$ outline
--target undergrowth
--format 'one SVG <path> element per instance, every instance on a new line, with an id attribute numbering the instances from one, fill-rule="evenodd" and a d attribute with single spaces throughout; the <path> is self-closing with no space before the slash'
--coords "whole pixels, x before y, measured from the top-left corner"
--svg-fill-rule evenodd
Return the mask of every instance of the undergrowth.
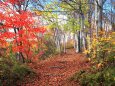
<path id="1" fill-rule="evenodd" d="M 29 76 L 32 75 L 32 77 L 35 73 L 28 67 L 24 64 L 21 63 L 17 61 L 13 61 L 9 58 L 4 58 L 0 57 L 0 86 L 16 86 L 18 81 L 23 81 L 25 77 L 29 75 Z"/>
<path id="2" fill-rule="evenodd" d="M 94 38 L 92 42 L 91 49 L 89 50 L 84 51 L 88 54 L 89 54 L 89 58 L 88 58 L 90 62 L 92 65 L 90 69 L 86 71 L 84 70 L 82 70 L 73 75 L 70 79 L 71 80 L 75 80 L 73 81 L 80 82 L 78 83 L 82 86 L 115 86 L 115 41 L 114 43 L 115 38 L 114 31 L 112 34 L 111 32 L 107 35 L 109 36 L 104 36 L 104 32 L 101 32 L 103 36 L 100 38 Z"/>

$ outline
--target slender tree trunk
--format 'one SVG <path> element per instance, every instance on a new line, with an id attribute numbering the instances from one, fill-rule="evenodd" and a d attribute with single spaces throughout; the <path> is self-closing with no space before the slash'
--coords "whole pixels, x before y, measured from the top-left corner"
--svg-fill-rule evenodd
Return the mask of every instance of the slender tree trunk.
<path id="1" fill-rule="evenodd" d="M 82 52 L 82 46 L 81 48 L 82 44 L 82 38 L 81 40 L 82 36 L 82 32 L 81 34 L 82 30 L 80 29 L 81 30 L 77 31 L 77 43 L 76 52 L 79 52 L 77 53 Z M 81 21 L 80 15 L 79 14 L 79 24 Z"/>
<path id="2" fill-rule="evenodd" d="M 66 41 L 65 32 L 64 34 L 63 37 L 64 35 L 63 40 L 63 46 L 64 50 L 63 50 L 65 54 L 66 52 Z"/>
<path id="3" fill-rule="evenodd" d="M 89 4 L 89 8 L 88 17 L 89 27 L 89 31 L 90 43 L 91 45 L 92 39 L 91 40 L 92 37 L 92 29 L 91 24 L 93 11 L 92 8 L 93 10 L 92 5 L 93 4 Z M 92 3 L 92 0 L 88 0 L 89 3 Z"/>
<path id="4" fill-rule="evenodd" d="M 55 32 L 54 33 L 55 37 L 54 37 L 56 45 L 57 51 L 61 53 L 61 35 L 59 29 L 55 28 Z"/>
<path id="5" fill-rule="evenodd" d="M 74 41 L 74 49 L 77 49 L 77 34 L 76 33 L 73 35 L 74 39 L 73 37 Z"/>
<path id="6" fill-rule="evenodd" d="M 97 6 L 98 10 L 98 27 L 99 31 L 103 31 L 103 23 L 102 19 L 103 15 L 103 4 L 104 4 L 106 0 L 98 0 L 96 1 L 98 8 Z"/>
<path id="7" fill-rule="evenodd" d="M 98 13 L 98 21 L 99 19 L 98 24 L 98 29 L 102 31 L 103 30 L 102 23 L 102 19 L 103 11 L 103 7 L 102 0 L 99 0 Z"/>
<path id="8" fill-rule="evenodd" d="M 114 21 L 115 17 L 114 18 L 115 14 L 113 12 L 112 2 L 114 1 L 110 0 L 111 6 L 111 11 L 110 15 L 111 19 L 111 30 L 114 31 L 115 31 L 115 21 L 114 23 L 115 19 Z"/>
<path id="9" fill-rule="evenodd" d="M 84 16 L 85 15 L 81 14 L 81 24 L 82 36 L 82 40 L 83 50 L 87 49 L 87 44 L 86 37 L 86 33 L 84 27 Z"/>
<path id="10" fill-rule="evenodd" d="M 57 28 L 55 28 L 54 31 L 54 38 L 57 50 L 58 50 L 58 36 L 57 33 L 58 35 L 57 31 L 58 33 Z"/>
<path id="11" fill-rule="evenodd" d="M 81 32 L 79 31 L 78 30 L 77 37 L 77 47 L 76 52 L 81 52 L 82 51 L 81 48 L 81 34 L 80 36 Z"/>
<path id="12" fill-rule="evenodd" d="M 19 51 L 19 53 L 16 53 L 16 57 L 20 57 L 19 58 L 20 61 L 22 57 L 22 61 L 24 64 L 25 60 L 25 59 L 22 52 Z M 21 46 L 22 44 L 22 42 L 18 43 L 17 38 L 17 36 L 15 36 L 16 42 L 16 46 Z M 15 35 L 16 34 L 17 34 L 18 31 L 19 33 L 19 28 L 14 28 Z"/>
<path id="13" fill-rule="evenodd" d="M 96 31 L 96 37 L 98 37 L 98 11 L 97 13 L 98 8 L 96 0 L 95 1 L 95 26 L 94 24 Z"/>

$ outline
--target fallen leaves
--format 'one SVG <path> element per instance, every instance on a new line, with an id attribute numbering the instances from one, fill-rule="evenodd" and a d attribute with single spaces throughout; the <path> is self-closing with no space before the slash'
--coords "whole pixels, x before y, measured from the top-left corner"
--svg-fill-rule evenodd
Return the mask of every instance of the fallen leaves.
<path id="1" fill-rule="evenodd" d="M 80 54 L 77 54 L 73 51 L 75 50 L 68 50 L 68 52 L 66 52 L 70 54 L 65 54 L 63 56 L 59 55 L 56 55 L 55 57 L 48 59 L 42 61 L 38 63 L 36 62 L 35 64 L 31 64 L 30 67 L 35 70 L 35 72 L 39 75 L 40 73 L 40 79 L 38 80 L 37 76 L 34 81 L 30 83 L 29 82 L 26 84 L 20 85 L 23 86 L 33 86 L 34 83 L 34 86 L 45 86 L 49 85 L 56 86 L 76 86 L 76 83 L 75 85 L 72 81 L 72 83 L 69 81 L 68 80 L 69 76 L 70 77 L 78 71 L 82 69 L 86 69 L 90 67 L 88 62 L 86 62 L 86 57 L 85 59 L 84 55 Z"/>

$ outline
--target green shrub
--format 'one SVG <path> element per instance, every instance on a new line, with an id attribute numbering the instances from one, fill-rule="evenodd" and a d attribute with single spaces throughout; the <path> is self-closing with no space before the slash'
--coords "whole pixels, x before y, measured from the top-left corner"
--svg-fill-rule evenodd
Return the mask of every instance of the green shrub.
<path id="1" fill-rule="evenodd" d="M 104 67 L 106 68 L 99 70 L 95 70 L 94 72 L 94 70 L 90 72 L 89 71 L 85 72 L 79 71 L 81 72 L 76 73 L 71 79 L 72 80 L 78 81 L 79 82 L 81 86 L 114 86 L 115 84 L 115 67 L 113 66 L 109 67 L 111 66 L 107 67 Z"/>
<path id="2" fill-rule="evenodd" d="M 30 69 L 25 65 L 21 63 L 15 61 L 14 63 L 11 59 L 7 58 L 2 58 L 0 61 L 0 84 L 6 86 L 16 86 L 17 82 L 17 81 L 21 80 L 20 81 L 24 79 L 24 77 L 28 75 L 33 73 L 31 69 Z"/>
<path id="3" fill-rule="evenodd" d="M 80 86 L 115 86 L 115 44 L 114 39 L 115 41 L 115 35 L 111 34 L 107 37 L 104 36 L 99 38 L 93 39 L 93 41 L 92 46 L 90 52 L 88 50 L 89 55 L 91 59 L 91 63 L 93 63 L 92 65 L 94 66 L 90 68 L 90 70 L 84 73 L 80 74 L 80 72 L 75 74 L 73 78 L 73 80 L 78 81 L 80 81 L 78 82 L 82 85 Z"/>
<path id="4" fill-rule="evenodd" d="M 0 79 L 0 86 L 2 86 L 2 81 Z"/>

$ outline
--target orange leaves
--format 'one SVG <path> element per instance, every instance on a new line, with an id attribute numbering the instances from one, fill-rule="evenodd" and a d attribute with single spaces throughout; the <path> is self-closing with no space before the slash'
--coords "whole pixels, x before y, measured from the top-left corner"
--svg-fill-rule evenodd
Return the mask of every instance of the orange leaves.
<path id="1" fill-rule="evenodd" d="M 4 18 L 4 16 L 2 12 L 0 12 L 0 20 L 2 21 Z"/>
<path id="2" fill-rule="evenodd" d="M 38 11 L 35 10 L 34 13 L 35 11 L 36 15 L 41 16 L 43 13 L 44 12 Z"/>
<path id="3" fill-rule="evenodd" d="M 46 28 L 42 27 L 35 27 L 37 28 L 28 29 L 28 31 L 33 32 L 40 32 L 44 33 L 46 30 Z"/>
<path id="4" fill-rule="evenodd" d="M 0 49 L 1 47 L 4 48 L 7 46 L 7 42 L 5 40 L 1 39 L 0 40 Z"/>
<path id="5" fill-rule="evenodd" d="M 47 32 L 46 31 L 46 28 L 42 27 L 41 29 L 40 27 L 40 32 L 43 33 Z"/>
<path id="6" fill-rule="evenodd" d="M 23 50 L 23 46 L 16 46 L 14 47 L 13 45 L 12 50 L 13 48 L 13 52 L 22 52 Z"/>

